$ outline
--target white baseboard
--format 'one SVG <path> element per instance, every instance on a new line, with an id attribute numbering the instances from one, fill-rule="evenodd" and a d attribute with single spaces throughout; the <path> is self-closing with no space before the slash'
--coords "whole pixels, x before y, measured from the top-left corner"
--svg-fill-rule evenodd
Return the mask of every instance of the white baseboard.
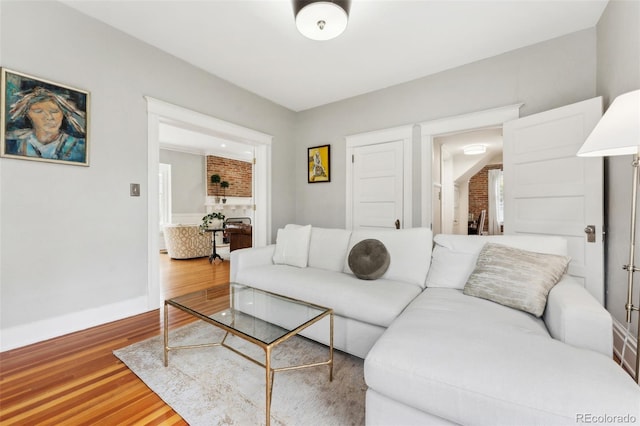
<path id="1" fill-rule="evenodd" d="M 149 311 L 147 297 L 145 296 L 112 304 L 34 322 L 0 330 L 0 352 L 6 351 L 85 329 Z"/>
<path id="2" fill-rule="evenodd" d="M 613 344 L 614 348 L 614 352 L 617 357 L 623 361 L 624 368 L 633 376 L 635 376 L 635 362 L 638 351 L 638 343 L 636 337 L 630 333 L 627 335 L 627 330 L 625 325 L 613 318 L 613 336 L 614 340 Z M 627 336 L 626 346 L 624 350 L 624 359 L 622 359 L 622 354 L 625 335 Z"/>

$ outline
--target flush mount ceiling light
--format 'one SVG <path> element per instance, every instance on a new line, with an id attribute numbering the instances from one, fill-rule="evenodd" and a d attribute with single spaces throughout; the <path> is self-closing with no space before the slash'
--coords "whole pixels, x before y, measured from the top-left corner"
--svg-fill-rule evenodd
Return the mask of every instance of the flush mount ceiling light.
<path id="1" fill-rule="evenodd" d="M 475 155 L 484 154 L 486 151 L 486 145 L 474 144 L 476 145 L 470 145 L 463 147 L 463 151 L 465 155 Z"/>
<path id="2" fill-rule="evenodd" d="M 334 38 L 341 34 L 346 28 L 348 20 L 348 16 L 350 1 L 340 1 L 336 0 L 332 1 L 294 0 L 293 2 L 296 25 L 301 34 L 309 38 L 315 40 L 329 40 Z"/>

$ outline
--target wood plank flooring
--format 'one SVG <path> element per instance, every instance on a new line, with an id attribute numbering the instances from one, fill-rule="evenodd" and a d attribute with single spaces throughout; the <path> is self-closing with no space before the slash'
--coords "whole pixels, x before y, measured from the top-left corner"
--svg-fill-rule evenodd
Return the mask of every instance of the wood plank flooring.
<path id="1" fill-rule="evenodd" d="M 113 355 L 112 351 L 162 333 L 160 310 L 150 312 L 10 351 L 0 353 L 0 425 L 187 425 L 185 421 L 167 405 L 121 362 Z M 229 261 L 210 265 L 206 258 L 187 260 L 172 260 L 165 254 L 160 254 L 160 274 L 163 299 L 215 286 L 226 287 L 229 277 Z M 174 309 L 170 309 L 169 325 L 172 329 L 193 321 L 193 317 Z"/>

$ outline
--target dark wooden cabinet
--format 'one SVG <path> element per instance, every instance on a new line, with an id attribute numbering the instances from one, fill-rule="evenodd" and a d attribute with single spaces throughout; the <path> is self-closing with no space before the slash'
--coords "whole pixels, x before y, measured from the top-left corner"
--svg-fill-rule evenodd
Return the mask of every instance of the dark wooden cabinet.
<path id="1" fill-rule="evenodd" d="M 252 247 L 252 225 L 247 224 L 233 223 L 228 223 L 225 232 L 226 238 L 228 239 L 230 246 L 230 252 L 238 249 Z"/>

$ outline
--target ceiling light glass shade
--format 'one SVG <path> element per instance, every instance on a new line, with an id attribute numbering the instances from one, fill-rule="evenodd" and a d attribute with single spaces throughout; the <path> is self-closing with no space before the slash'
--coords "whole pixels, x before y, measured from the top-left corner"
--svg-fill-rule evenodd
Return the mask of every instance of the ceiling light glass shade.
<path id="1" fill-rule="evenodd" d="M 635 154 L 639 152 L 640 140 L 640 89 L 619 96 L 615 99 L 586 140 L 578 152 L 577 156 L 594 157 L 599 157 Z"/>
<path id="2" fill-rule="evenodd" d="M 347 27 L 349 5 L 349 1 L 294 1 L 294 9 L 296 25 L 301 34 L 309 38 L 315 40 L 329 40 L 334 38 L 341 34 Z"/>
<path id="3" fill-rule="evenodd" d="M 486 151 L 486 145 L 483 145 L 478 144 L 474 145 L 470 145 L 463 147 L 463 151 L 465 155 L 475 155 L 484 154 Z"/>

